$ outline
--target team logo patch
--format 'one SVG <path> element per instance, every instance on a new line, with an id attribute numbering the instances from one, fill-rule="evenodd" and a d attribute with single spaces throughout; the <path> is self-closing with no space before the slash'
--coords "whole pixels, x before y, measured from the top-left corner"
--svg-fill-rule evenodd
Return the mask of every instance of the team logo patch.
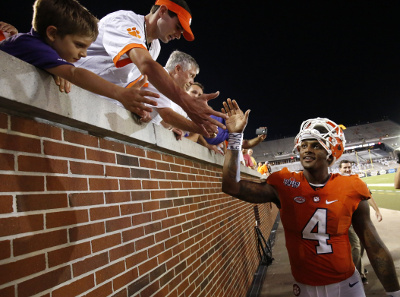
<path id="1" fill-rule="evenodd" d="M 299 296 L 301 292 L 300 287 L 296 284 L 294 284 L 293 287 L 293 293 L 295 296 Z"/>
<path id="2" fill-rule="evenodd" d="M 140 38 L 141 38 L 140 33 L 136 28 L 137 27 L 132 27 L 134 28 L 128 28 L 127 30 L 129 34 L 135 37 Z"/>
<path id="3" fill-rule="evenodd" d="M 313 196 L 313 201 L 316 203 L 320 202 L 320 197 L 316 196 L 314 198 Z"/>
<path id="4" fill-rule="evenodd" d="M 284 185 L 289 186 L 294 188 L 298 188 L 300 186 L 300 182 L 298 182 L 292 177 L 289 179 L 284 179 L 283 181 Z"/>
<path id="5" fill-rule="evenodd" d="M 294 201 L 297 203 L 301 204 L 305 202 L 306 200 L 304 197 L 298 196 L 294 198 Z"/>

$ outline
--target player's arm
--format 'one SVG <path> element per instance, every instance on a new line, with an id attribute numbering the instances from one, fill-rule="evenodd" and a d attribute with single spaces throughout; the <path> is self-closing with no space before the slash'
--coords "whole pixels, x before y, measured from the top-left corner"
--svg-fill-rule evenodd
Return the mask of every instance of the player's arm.
<path id="1" fill-rule="evenodd" d="M 371 264 L 377 276 L 381 282 L 386 292 L 394 292 L 400 290 L 399 282 L 397 277 L 393 259 L 389 251 L 381 239 L 370 218 L 370 209 L 367 201 L 361 201 L 357 209 L 354 213 L 352 219 L 353 227 L 366 251 Z"/>
<path id="2" fill-rule="evenodd" d="M 237 142 L 240 137 L 236 138 L 239 134 L 243 132 L 248 120 L 249 110 L 244 114 L 240 109 L 236 102 L 229 99 L 223 103 L 225 110 L 229 117 L 226 121 L 226 125 L 230 135 L 228 147 L 227 151 L 225 155 L 223 170 L 222 191 L 232 196 L 251 203 L 258 203 L 273 202 L 279 206 L 279 198 L 275 189 L 266 183 L 259 183 L 240 179 L 240 161 L 239 154 L 241 150 L 240 143 Z"/>
<path id="3" fill-rule="evenodd" d="M 141 88 L 146 81 L 146 77 L 145 77 L 131 88 L 124 88 L 116 85 L 104 79 L 90 71 L 85 69 L 66 64 L 51 68 L 45 70 L 52 74 L 61 77 L 78 86 L 91 92 L 117 100 L 123 104 L 125 108 L 136 113 L 138 110 L 144 110 L 150 112 L 153 110 L 149 107 L 144 105 L 144 102 L 154 106 L 158 105 L 155 101 L 147 98 L 144 96 L 155 97 L 159 97 L 159 95 L 149 91 L 141 90 Z"/>
<path id="4" fill-rule="evenodd" d="M 159 63 L 153 60 L 153 59 L 147 50 L 142 48 L 134 48 L 129 51 L 129 56 L 131 60 L 138 68 L 142 74 L 146 74 L 148 76 L 149 80 L 160 92 L 183 108 L 186 112 L 191 120 L 201 127 L 204 136 L 207 136 L 206 129 L 210 132 L 216 132 L 216 125 L 222 128 L 225 128 L 223 124 L 214 119 L 210 118 L 210 115 L 213 115 L 225 118 L 225 115 L 212 109 L 207 103 L 208 101 L 217 97 L 219 93 L 205 94 L 199 97 L 193 98 L 177 85 Z"/>

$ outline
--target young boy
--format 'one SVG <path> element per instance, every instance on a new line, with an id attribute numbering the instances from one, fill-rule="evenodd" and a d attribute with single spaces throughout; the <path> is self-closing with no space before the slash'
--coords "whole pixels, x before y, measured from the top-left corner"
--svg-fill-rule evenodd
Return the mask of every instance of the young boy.
<path id="1" fill-rule="evenodd" d="M 146 82 L 146 76 L 132 88 L 128 89 L 118 86 L 83 68 L 75 67 L 72 63 L 77 62 L 80 58 L 85 57 L 88 48 L 98 35 L 97 19 L 84 7 L 77 0 L 36 0 L 34 4 L 34 13 L 32 23 L 33 28 L 29 33 L 17 34 L 0 43 L 1 50 L 35 66 L 41 68 L 54 75 L 64 79 L 80 87 L 103 96 L 115 99 L 122 103 L 125 108 L 140 115 L 144 111 L 151 111 L 152 109 L 144 104 L 157 105 L 155 101 L 144 97 L 146 96 L 157 97 L 159 95 L 148 91 L 140 91 L 141 86 Z"/>

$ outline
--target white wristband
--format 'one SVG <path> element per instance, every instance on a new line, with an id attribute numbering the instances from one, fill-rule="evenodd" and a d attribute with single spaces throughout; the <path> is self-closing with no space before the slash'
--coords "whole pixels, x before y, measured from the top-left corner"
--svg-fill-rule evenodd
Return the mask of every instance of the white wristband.
<path id="1" fill-rule="evenodd" d="M 229 137 L 227 149 L 232 150 L 238 150 L 240 151 L 241 149 L 243 137 L 243 133 L 229 133 Z"/>
<path id="2" fill-rule="evenodd" d="M 387 297 L 388 296 L 395 297 L 400 297 L 400 290 L 393 292 L 386 292 Z"/>

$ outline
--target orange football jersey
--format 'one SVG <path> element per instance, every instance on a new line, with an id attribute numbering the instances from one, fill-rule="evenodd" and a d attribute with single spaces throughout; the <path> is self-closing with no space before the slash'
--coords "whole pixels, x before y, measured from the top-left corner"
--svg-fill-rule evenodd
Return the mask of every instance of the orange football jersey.
<path id="1" fill-rule="evenodd" d="M 273 186 L 278 192 L 281 205 L 280 211 L 281 219 L 285 232 L 286 245 L 290 261 L 292 273 L 296 281 L 308 285 L 317 286 L 326 285 L 342 281 L 353 275 L 355 268 L 352 260 L 351 249 L 348 237 L 348 230 L 351 224 L 352 215 L 361 200 L 369 199 L 370 193 L 366 185 L 357 175 L 345 176 L 338 174 L 332 174 L 325 186 L 314 190 L 307 181 L 302 172 L 292 172 L 286 168 L 272 174 L 267 178 L 267 183 Z"/>

